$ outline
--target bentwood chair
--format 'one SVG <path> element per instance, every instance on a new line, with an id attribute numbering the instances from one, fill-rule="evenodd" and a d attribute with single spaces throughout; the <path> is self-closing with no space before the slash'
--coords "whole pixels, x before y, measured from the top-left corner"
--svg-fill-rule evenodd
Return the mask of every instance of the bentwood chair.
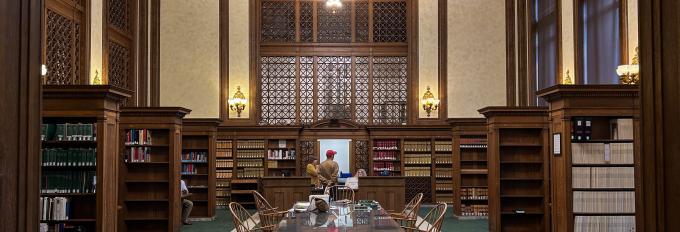
<path id="1" fill-rule="evenodd" d="M 326 188 L 325 193 L 329 195 L 333 200 L 334 201 L 342 201 L 348 203 L 354 203 L 355 194 L 353 190 L 353 189 L 350 188 L 346 186 L 331 186 Z"/>
<path id="2" fill-rule="evenodd" d="M 398 213 L 390 213 L 390 216 L 396 221 L 403 227 L 407 227 L 410 228 L 415 227 L 417 220 L 421 202 L 423 197 L 423 193 L 419 193 L 414 197 L 413 197 L 409 203 L 405 207 L 402 212 Z"/>
<path id="3" fill-rule="evenodd" d="M 248 232 L 271 231 L 275 231 L 277 227 L 273 226 L 263 227 L 260 222 L 258 222 L 241 204 L 232 201 L 229 205 L 230 210 L 235 228 L 237 232 Z"/>
<path id="4" fill-rule="evenodd" d="M 418 220 L 415 227 L 408 227 L 402 226 L 403 229 L 407 231 L 430 232 L 440 232 L 442 227 L 443 219 L 447 209 L 447 203 L 440 203 L 433 207 L 424 218 L 420 220 Z"/>
<path id="5" fill-rule="evenodd" d="M 271 206 L 269 202 L 257 191 L 252 191 L 253 196 L 255 200 L 257 211 L 260 219 L 260 223 L 263 228 L 277 227 L 279 223 L 288 212 L 286 211 L 280 211 L 276 208 Z"/>

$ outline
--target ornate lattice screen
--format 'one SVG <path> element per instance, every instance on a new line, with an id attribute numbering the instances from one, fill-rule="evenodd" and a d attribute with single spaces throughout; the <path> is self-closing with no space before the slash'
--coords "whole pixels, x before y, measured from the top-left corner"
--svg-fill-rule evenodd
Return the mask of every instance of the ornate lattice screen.
<path id="1" fill-rule="evenodd" d="M 368 145 L 369 141 L 367 140 L 355 140 L 353 141 L 354 145 L 354 161 L 356 169 L 363 169 L 368 172 L 371 171 L 368 169 L 369 165 L 369 150 Z"/>
<path id="2" fill-rule="evenodd" d="M 303 125 L 329 119 L 350 120 L 362 125 L 400 125 L 407 121 L 407 109 L 409 73 L 407 13 L 410 5 L 410 0 L 392 0 L 370 1 L 363 0 L 345 1 L 342 8 L 331 10 L 320 1 L 302 0 L 259 0 L 260 30 L 258 74 L 259 125 Z"/>
<path id="3" fill-rule="evenodd" d="M 115 86 L 136 91 L 136 80 L 134 74 L 134 61 L 135 57 L 134 50 L 134 13 L 135 1 L 131 0 L 107 0 L 107 16 L 108 28 L 107 33 L 108 37 L 107 50 L 108 54 L 107 67 L 108 71 L 107 76 L 109 84 Z M 136 104 L 133 97 L 123 102 L 123 105 L 131 106 Z"/>
<path id="4" fill-rule="evenodd" d="M 83 60 L 85 43 L 84 43 L 86 36 L 81 22 L 85 21 L 84 13 L 85 5 L 80 1 L 65 1 L 49 0 L 45 2 L 45 13 L 44 30 L 45 42 L 44 48 L 45 63 L 48 70 L 44 82 L 45 84 L 62 85 L 82 84 L 86 83 L 86 77 Z"/>

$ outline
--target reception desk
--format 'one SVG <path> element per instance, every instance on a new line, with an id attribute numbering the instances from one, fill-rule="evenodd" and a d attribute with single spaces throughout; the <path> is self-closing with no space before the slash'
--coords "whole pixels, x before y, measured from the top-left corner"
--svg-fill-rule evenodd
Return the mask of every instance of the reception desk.
<path id="1" fill-rule="evenodd" d="M 405 184 L 404 177 L 359 177 L 359 189 L 355 190 L 355 200 L 366 199 L 376 200 L 381 203 L 382 207 L 388 210 L 401 211 L 405 204 Z M 290 208 L 296 201 L 307 201 L 310 193 L 310 178 L 306 177 L 264 177 L 260 179 L 261 194 L 274 206 L 282 210 Z"/>

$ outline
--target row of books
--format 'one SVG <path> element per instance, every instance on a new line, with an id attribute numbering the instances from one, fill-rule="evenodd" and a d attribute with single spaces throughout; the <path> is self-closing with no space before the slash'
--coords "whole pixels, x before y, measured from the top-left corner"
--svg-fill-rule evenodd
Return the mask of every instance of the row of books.
<path id="1" fill-rule="evenodd" d="M 232 142 L 229 140 L 218 140 L 216 143 L 216 148 L 219 149 L 232 149 Z"/>
<path id="2" fill-rule="evenodd" d="M 97 159 L 97 153 L 96 148 L 69 148 L 65 149 L 57 148 L 43 148 L 41 153 L 42 157 L 42 166 L 64 166 L 68 167 L 83 166 L 95 166 Z"/>
<path id="3" fill-rule="evenodd" d="M 194 164 L 188 163 L 190 164 L 182 164 L 181 167 L 181 174 L 198 174 L 198 169 Z"/>
<path id="4" fill-rule="evenodd" d="M 430 164 L 432 160 L 430 154 L 408 154 L 410 155 L 405 155 L 404 159 L 404 163 L 407 164 Z"/>
<path id="5" fill-rule="evenodd" d="M 488 189 L 486 188 L 461 188 L 460 191 L 460 195 L 462 200 L 483 200 L 488 199 Z"/>
<path id="6" fill-rule="evenodd" d="M 404 170 L 404 176 L 422 176 L 426 177 L 427 176 L 431 176 L 431 171 L 430 167 L 405 167 Z"/>
<path id="7" fill-rule="evenodd" d="M 207 152 L 195 152 L 191 151 L 193 152 L 187 152 L 183 153 L 181 158 L 182 160 L 182 162 L 193 162 L 202 163 L 207 162 L 208 155 Z"/>
<path id="8" fill-rule="evenodd" d="M 485 138 L 460 138 L 460 140 L 459 140 L 461 145 L 466 144 L 482 144 L 486 145 L 487 143 L 487 139 Z"/>
<path id="9" fill-rule="evenodd" d="M 461 216 L 488 216 L 489 211 L 488 206 L 489 205 L 471 205 L 461 204 Z"/>
<path id="10" fill-rule="evenodd" d="M 634 148 L 633 143 L 572 143 L 572 164 L 634 164 Z"/>
<path id="11" fill-rule="evenodd" d="M 399 148 L 399 140 L 376 140 L 374 141 L 373 142 L 373 149 L 376 150 L 398 150 Z"/>
<path id="12" fill-rule="evenodd" d="M 435 141 L 435 151 L 438 152 L 448 152 L 452 151 L 452 141 L 448 140 L 446 141 Z"/>
<path id="13" fill-rule="evenodd" d="M 96 141 L 96 124 L 82 123 L 64 123 L 60 124 L 41 124 L 41 140 L 44 141 Z"/>
<path id="14" fill-rule="evenodd" d="M 394 163 L 390 162 L 374 162 L 373 165 L 373 170 L 376 171 L 386 171 L 384 170 L 391 171 L 398 171 L 400 167 L 400 165 L 395 165 Z"/>
<path id="15" fill-rule="evenodd" d="M 453 203 L 453 195 L 451 194 L 436 194 L 436 201 L 439 203 L 446 203 L 450 204 Z"/>
<path id="16" fill-rule="evenodd" d="M 573 188 L 634 188 L 635 182 L 635 178 L 634 167 L 572 167 L 572 184 Z"/>
<path id="17" fill-rule="evenodd" d="M 230 202 L 229 200 L 225 199 L 218 198 L 216 201 L 216 206 L 219 207 L 227 207 Z M 219 196 L 219 193 L 218 194 Z"/>
<path id="18" fill-rule="evenodd" d="M 294 150 L 287 150 L 273 149 L 269 149 L 267 153 L 268 160 L 269 159 L 280 159 L 295 160 L 296 158 L 296 151 Z"/>
<path id="19" fill-rule="evenodd" d="M 40 197 L 41 209 L 41 220 L 46 221 L 60 221 L 69 220 L 71 217 L 71 199 L 64 197 Z"/>
<path id="20" fill-rule="evenodd" d="M 216 163 L 216 167 L 219 168 L 232 168 L 233 166 L 233 161 L 231 160 L 217 160 Z"/>
<path id="21" fill-rule="evenodd" d="M 51 194 L 52 193 L 95 193 L 96 189 L 96 171 L 43 171 L 43 174 L 41 178 L 41 193 Z"/>
<path id="22" fill-rule="evenodd" d="M 232 178 L 232 171 L 230 170 L 217 170 L 216 173 L 216 178 L 221 179 L 227 179 Z"/>
<path id="23" fill-rule="evenodd" d="M 483 148 L 487 148 L 487 145 L 485 144 L 462 144 L 461 143 L 460 148 L 466 149 L 467 148 L 476 148 L 474 149 Z"/>
<path id="24" fill-rule="evenodd" d="M 430 152 L 431 150 L 431 142 L 429 141 L 405 141 L 404 144 L 404 151 L 407 152 Z"/>
<path id="25" fill-rule="evenodd" d="M 610 121 L 612 135 L 612 139 L 619 140 L 630 140 L 634 139 L 634 130 L 633 119 L 614 119 Z"/>
<path id="26" fill-rule="evenodd" d="M 435 159 L 435 163 L 438 164 L 451 164 L 453 163 L 452 158 L 451 156 L 436 156 Z"/>
<path id="27" fill-rule="evenodd" d="M 216 193 L 216 197 L 226 197 L 230 196 L 230 192 L 228 191 L 217 191 Z M 229 204 L 229 202 L 227 202 L 225 206 Z M 219 204 L 218 204 L 217 206 L 223 206 Z M 220 200 L 219 198 L 218 200 Z"/>
<path id="28" fill-rule="evenodd" d="M 263 162 L 262 159 L 238 159 L 237 162 L 237 167 L 261 167 L 263 166 Z"/>
<path id="29" fill-rule="evenodd" d="M 240 149 L 264 149 L 265 147 L 265 141 L 263 140 L 239 140 L 237 143 L 237 148 Z"/>
<path id="30" fill-rule="evenodd" d="M 576 216 L 574 220 L 574 232 L 580 232 L 603 231 L 622 231 L 631 232 L 636 230 L 635 216 Z"/>
<path id="31" fill-rule="evenodd" d="M 286 164 L 279 166 L 279 161 L 273 160 L 275 161 L 271 161 L 271 160 L 267 162 L 267 167 L 270 168 L 284 168 L 293 169 L 297 168 L 294 166 L 290 166 L 294 163 Z"/>
<path id="32" fill-rule="evenodd" d="M 451 169 L 435 169 L 434 174 L 436 178 L 451 178 L 453 170 Z"/>
<path id="33" fill-rule="evenodd" d="M 225 150 L 219 151 L 220 150 L 216 151 L 216 157 L 219 158 L 232 158 L 232 151 L 230 150 Z"/>
<path id="34" fill-rule="evenodd" d="M 88 231 L 87 226 L 83 225 L 75 225 L 77 224 L 62 222 L 64 223 L 55 223 L 51 224 L 45 223 L 40 223 L 40 226 L 39 231 L 42 232 L 61 232 L 82 231 Z"/>
<path id="35" fill-rule="evenodd" d="M 238 150 L 237 153 L 236 157 L 239 158 L 264 158 L 265 156 L 265 151 L 263 150 Z"/>
<path id="36" fill-rule="evenodd" d="M 152 145 L 152 130 L 148 129 L 131 129 L 126 131 L 125 145 Z"/>
<path id="37" fill-rule="evenodd" d="M 140 162 L 151 162 L 151 157 L 150 159 L 151 152 L 151 148 L 149 147 L 130 147 L 126 149 L 125 150 L 125 162 L 137 163 Z"/>
<path id="38" fill-rule="evenodd" d="M 256 178 L 263 177 L 264 175 L 264 168 L 243 168 L 245 169 L 241 169 L 237 170 L 237 177 L 240 178 Z"/>
<path id="39" fill-rule="evenodd" d="M 573 191 L 573 213 L 635 213 L 635 191 Z"/>
<path id="40" fill-rule="evenodd" d="M 216 183 L 216 187 L 219 188 L 228 188 L 230 187 L 230 183 L 229 180 L 217 180 Z"/>
<path id="41" fill-rule="evenodd" d="M 398 151 L 374 151 L 373 154 L 373 159 L 376 160 L 377 160 L 398 161 L 399 153 Z"/>
<path id="42" fill-rule="evenodd" d="M 571 140 L 574 141 L 584 141 L 591 140 L 592 136 L 592 118 L 588 117 L 574 117 L 572 120 L 571 136 Z"/>
<path id="43" fill-rule="evenodd" d="M 453 189 L 453 185 L 451 181 L 449 180 L 437 180 L 436 183 L 436 191 L 452 191 Z"/>

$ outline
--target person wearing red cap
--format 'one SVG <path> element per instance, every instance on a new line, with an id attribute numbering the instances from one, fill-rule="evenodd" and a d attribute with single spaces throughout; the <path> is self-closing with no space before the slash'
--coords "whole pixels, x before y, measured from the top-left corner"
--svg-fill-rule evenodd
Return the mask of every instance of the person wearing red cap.
<path id="1" fill-rule="evenodd" d="M 337 184 L 338 180 L 339 167 L 337 162 L 334 161 L 334 157 L 337 152 L 333 150 L 327 150 L 326 155 L 327 159 L 319 165 L 319 178 L 324 187 L 333 185 Z"/>

